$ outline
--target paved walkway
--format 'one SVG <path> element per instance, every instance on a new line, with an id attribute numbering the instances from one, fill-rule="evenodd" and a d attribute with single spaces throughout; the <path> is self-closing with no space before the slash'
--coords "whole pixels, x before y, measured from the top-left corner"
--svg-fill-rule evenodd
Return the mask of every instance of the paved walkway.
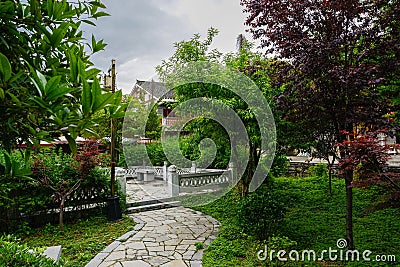
<path id="1" fill-rule="evenodd" d="M 127 197 L 126 201 L 129 203 L 136 202 L 158 199 L 165 199 L 169 197 L 168 192 L 168 185 L 165 181 L 157 179 L 151 182 L 138 181 L 137 179 L 129 179 L 126 183 L 126 193 Z"/>
<path id="2" fill-rule="evenodd" d="M 100 253 L 85 266 L 88 267 L 107 267 L 111 266 L 122 267 L 148 267 L 152 266 L 173 267 L 202 266 L 201 261 L 203 253 L 203 249 L 198 250 L 195 244 L 202 243 L 204 248 L 215 239 L 219 228 L 219 223 L 211 217 L 190 209 L 182 207 L 175 207 L 173 208 L 144 212 L 131 215 L 137 223 L 134 230 L 127 233 L 119 238 Z"/>

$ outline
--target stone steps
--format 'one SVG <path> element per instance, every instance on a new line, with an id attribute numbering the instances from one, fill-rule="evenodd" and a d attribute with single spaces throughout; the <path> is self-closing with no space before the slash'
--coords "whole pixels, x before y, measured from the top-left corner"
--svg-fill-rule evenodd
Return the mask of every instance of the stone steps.
<path id="1" fill-rule="evenodd" d="M 134 207 L 149 205 L 158 203 L 163 202 L 169 202 L 174 201 L 173 198 L 160 198 L 156 199 L 151 199 L 134 202 L 130 202 L 126 203 L 126 206 L 127 208 Z"/>
<path id="2" fill-rule="evenodd" d="M 157 210 L 170 208 L 179 206 L 180 205 L 180 201 L 175 201 L 163 202 L 158 200 L 155 200 L 151 201 L 143 201 L 147 203 L 142 202 L 138 203 L 130 203 L 127 205 L 131 204 L 132 205 L 136 204 L 136 206 L 128 206 L 125 213 L 128 214 L 137 213 L 145 211 Z"/>

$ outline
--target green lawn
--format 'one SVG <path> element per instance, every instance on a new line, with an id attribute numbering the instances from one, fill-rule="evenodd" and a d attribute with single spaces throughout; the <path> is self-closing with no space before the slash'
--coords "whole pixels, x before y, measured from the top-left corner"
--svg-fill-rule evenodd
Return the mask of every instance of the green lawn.
<path id="1" fill-rule="evenodd" d="M 85 220 L 81 220 L 75 223 L 65 224 L 65 231 L 61 233 L 58 226 L 46 225 L 45 227 L 33 230 L 31 234 L 21 237 L 20 243 L 26 243 L 30 247 L 44 247 L 58 245 L 62 245 L 62 252 L 61 261 L 64 266 L 69 266 L 74 267 L 85 266 L 96 254 L 100 252 L 109 244 L 122 235 L 129 231 L 133 230 L 135 224 L 133 220 L 125 215 L 122 221 L 114 223 L 108 223 L 106 218 L 102 216 Z"/>
<path id="2" fill-rule="evenodd" d="M 218 238 L 207 248 L 203 260 L 204 266 L 310 266 L 321 265 L 311 262 L 289 262 L 285 263 L 277 261 L 271 262 L 257 260 L 257 252 L 267 244 L 269 249 L 285 249 L 288 253 L 292 248 L 300 251 L 312 249 L 320 253 L 322 250 L 337 249 L 336 243 L 338 239 L 345 238 L 345 189 L 343 180 L 334 179 L 332 196 L 328 193 L 326 180 L 313 177 L 308 178 L 275 178 L 275 189 L 280 200 L 288 208 L 283 222 L 273 234 L 279 238 L 268 241 L 260 241 L 243 233 L 237 225 L 237 208 L 239 199 L 236 193 L 231 192 L 216 202 L 208 205 L 196 208 L 220 220 L 222 224 Z M 361 252 L 368 250 L 372 251 L 370 258 L 374 259 L 375 255 L 396 255 L 397 264 L 393 262 L 379 265 L 375 262 L 352 262 L 347 266 L 400 266 L 400 209 L 389 209 L 378 211 L 363 215 L 363 211 L 370 205 L 370 201 L 380 199 L 377 191 L 354 189 L 354 238 L 356 249 Z M 331 266 L 345 266 L 344 262 L 331 262 Z M 286 241 L 283 237 L 287 237 Z"/>

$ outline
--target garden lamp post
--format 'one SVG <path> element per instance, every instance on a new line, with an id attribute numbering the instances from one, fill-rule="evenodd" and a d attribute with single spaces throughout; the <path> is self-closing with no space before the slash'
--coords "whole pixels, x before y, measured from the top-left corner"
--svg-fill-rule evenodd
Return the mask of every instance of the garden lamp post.
<path id="1" fill-rule="evenodd" d="M 116 134 L 116 122 L 114 118 L 111 118 L 111 123 L 110 127 L 111 135 L 110 142 L 111 142 L 110 146 L 111 162 L 111 196 L 108 197 L 108 222 L 114 222 L 120 220 L 122 216 L 121 210 L 119 202 L 119 197 L 115 193 L 115 176 L 116 154 L 115 148 Z M 113 58 L 111 68 L 111 92 L 115 94 L 116 80 L 116 72 L 115 61 Z"/>

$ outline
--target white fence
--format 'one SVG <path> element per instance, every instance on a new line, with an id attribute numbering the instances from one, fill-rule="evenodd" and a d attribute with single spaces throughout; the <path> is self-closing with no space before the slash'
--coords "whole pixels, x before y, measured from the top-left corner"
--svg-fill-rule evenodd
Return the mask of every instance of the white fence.
<path id="1" fill-rule="evenodd" d="M 134 178 L 145 183 L 150 182 L 156 179 L 162 180 L 168 183 L 168 191 L 170 196 L 178 196 L 179 194 L 184 192 L 188 193 L 200 188 L 203 189 L 207 188 L 210 189 L 227 186 L 233 179 L 233 172 L 231 167 L 227 170 L 217 169 L 203 169 L 197 168 L 194 163 L 191 168 L 178 169 L 174 165 L 167 168 L 167 164 L 165 162 L 163 166 L 130 166 L 127 168 L 116 167 L 116 180 L 118 180 L 121 186 L 122 191 L 126 194 L 126 180 Z M 110 172 L 110 169 L 105 169 L 109 172 Z"/>

